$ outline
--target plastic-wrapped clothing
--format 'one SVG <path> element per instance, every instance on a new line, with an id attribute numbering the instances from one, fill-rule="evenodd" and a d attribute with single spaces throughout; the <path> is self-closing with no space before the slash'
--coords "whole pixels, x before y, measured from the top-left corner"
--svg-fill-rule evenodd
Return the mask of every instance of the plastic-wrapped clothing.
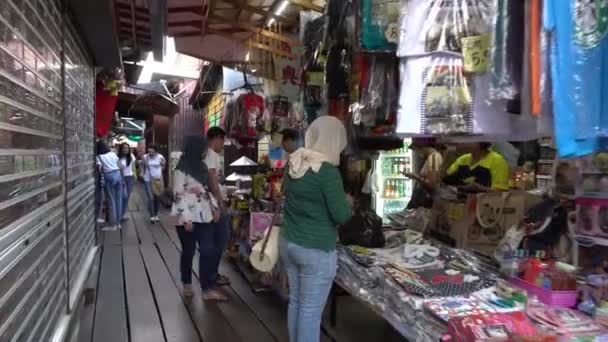
<path id="1" fill-rule="evenodd" d="M 492 99 L 515 99 L 519 98 L 522 84 L 524 47 L 526 42 L 525 37 L 525 26 L 524 22 L 525 10 L 525 1 L 495 0 L 496 15 L 494 24 L 492 62 L 490 69 L 492 75 L 491 92 Z"/>
<path id="2" fill-rule="evenodd" d="M 465 74 L 463 68 L 463 60 L 459 57 L 442 54 L 436 54 L 432 56 L 406 58 L 401 63 L 401 89 L 399 99 L 399 105 L 397 133 L 414 135 L 419 134 L 442 134 L 446 135 L 455 134 L 482 134 L 508 136 L 511 132 L 510 115 L 504 111 L 504 103 L 487 101 L 489 89 L 490 74 L 475 76 Z"/>
<path id="3" fill-rule="evenodd" d="M 404 14 L 400 26 L 400 36 L 397 54 L 400 57 L 405 57 L 426 55 L 435 52 L 449 53 L 458 55 L 462 55 L 462 38 L 484 35 L 492 32 L 494 13 L 494 0 L 443 1 L 417 0 L 408 0 L 403 10 Z"/>
<path id="4" fill-rule="evenodd" d="M 574 157 L 589 154 L 597 148 L 597 136 L 608 134 L 608 61 L 608 3 L 604 1 L 588 1 L 572 0 L 557 4 L 553 1 L 544 1 L 544 28 L 551 33 L 551 48 L 552 82 L 556 141 L 559 155 L 563 157 Z"/>
<path id="5" fill-rule="evenodd" d="M 387 37 L 389 25 L 398 23 L 401 4 L 401 0 L 363 0 L 361 3 L 361 44 L 365 49 L 374 50 L 394 50 L 396 46 L 395 42 L 390 42 Z"/>

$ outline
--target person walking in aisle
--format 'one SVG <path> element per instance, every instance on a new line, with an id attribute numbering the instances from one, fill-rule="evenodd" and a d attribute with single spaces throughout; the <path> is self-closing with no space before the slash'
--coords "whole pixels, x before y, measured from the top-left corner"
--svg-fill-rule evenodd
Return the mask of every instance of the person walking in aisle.
<path id="1" fill-rule="evenodd" d="M 135 156 L 131 153 L 131 148 L 126 142 L 120 145 L 118 156 L 122 167 L 124 171 L 124 181 L 125 185 L 122 198 L 122 221 L 128 220 L 128 215 L 127 215 L 130 196 L 132 192 L 133 187 L 135 183 L 136 175 L 137 174 L 135 169 L 136 161 Z"/>
<path id="2" fill-rule="evenodd" d="M 345 193 L 338 167 L 341 154 L 347 144 L 346 128 L 336 117 L 324 116 L 313 121 L 305 136 L 305 147 L 297 150 L 290 155 L 287 173 L 284 182 L 284 215 L 281 233 L 280 252 L 288 276 L 289 290 L 288 325 L 290 342 L 318 342 L 320 338 L 320 329 L 322 313 L 336 274 L 337 262 L 336 244 L 338 235 L 337 226 L 345 223 L 352 217 L 351 198 Z"/>
<path id="3" fill-rule="evenodd" d="M 214 245 L 218 250 L 216 254 L 217 258 L 213 260 L 213 276 L 216 280 L 217 286 L 225 286 L 230 285 L 230 281 L 228 277 L 219 274 L 219 267 L 222 256 L 227 246 L 230 236 L 230 216 L 227 211 L 224 201 L 224 191 L 223 187 L 224 177 L 220 155 L 224 149 L 225 137 L 226 133 L 221 127 L 210 127 L 207 132 L 207 139 L 209 143 L 209 147 L 205 162 L 209 170 L 210 180 L 210 189 L 220 208 L 220 218 L 218 222 L 214 223 L 216 226 L 216 231 Z"/>
<path id="4" fill-rule="evenodd" d="M 153 223 L 161 221 L 158 216 L 160 203 L 160 197 L 164 192 L 164 188 L 163 171 L 166 166 L 166 160 L 158 151 L 157 147 L 154 145 L 150 145 L 147 150 L 148 153 L 143 156 L 143 168 L 145 191 L 148 202 L 148 208 L 150 215 L 150 222 Z"/>
<path id="5" fill-rule="evenodd" d="M 187 137 L 184 143 L 182 154 L 173 174 L 173 190 L 175 200 L 172 209 L 171 215 L 177 219 L 177 231 L 182 247 L 180 262 L 180 270 L 184 296 L 193 296 L 192 281 L 192 263 L 197 243 L 199 247 L 199 277 L 203 294 L 203 301 L 224 301 L 228 298 L 217 289 L 216 280 L 215 260 L 218 259 L 218 249 L 215 243 L 217 235 L 221 233 L 215 223 L 219 221 L 220 215 L 220 205 L 209 192 L 210 174 L 207 166 L 203 161 L 208 153 L 208 146 L 207 139 L 201 134 Z"/>
<path id="6" fill-rule="evenodd" d="M 103 229 L 106 230 L 116 230 L 120 228 L 120 220 L 122 216 L 122 192 L 124 183 L 123 180 L 123 171 L 122 166 L 116 153 L 112 152 L 105 142 L 101 141 L 97 141 L 97 154 L 96 161 L 99 171 L 103 178 L 103 182 L 108 206 L 109 218 L 108 226 Z"/>

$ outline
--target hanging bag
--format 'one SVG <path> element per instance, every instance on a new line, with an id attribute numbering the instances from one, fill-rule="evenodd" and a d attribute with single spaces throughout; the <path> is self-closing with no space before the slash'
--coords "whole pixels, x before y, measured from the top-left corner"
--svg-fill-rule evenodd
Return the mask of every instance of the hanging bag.
<path id="1" fill-rule="evenodd" d="M 258 271 L 266 273 L 271 272 L 274 268 L 279 258 L 279 249 L 280 229 L 281 228 L 275 225 L 280 211 L 280 206 L 276 206 L 278 207 L 273 216 L 273 218 L 265 232 L 263 239 L 257 242 L 252 249 L 249 260 L 253 267 Z"/>

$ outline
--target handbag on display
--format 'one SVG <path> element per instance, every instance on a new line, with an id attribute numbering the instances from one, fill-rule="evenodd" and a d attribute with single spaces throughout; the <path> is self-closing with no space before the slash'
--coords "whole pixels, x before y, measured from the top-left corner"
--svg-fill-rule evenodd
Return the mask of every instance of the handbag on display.
<path id="1" fill-rule="evenodd" d="M 367 210 L 356 213 L 350 220 L 339 228 L 339 240 L 344 245 L 355 245 L 368 248 L 381 248 L 385 246 L 386 240 L 382 228 L 382 220 L 375 212 Z"/>

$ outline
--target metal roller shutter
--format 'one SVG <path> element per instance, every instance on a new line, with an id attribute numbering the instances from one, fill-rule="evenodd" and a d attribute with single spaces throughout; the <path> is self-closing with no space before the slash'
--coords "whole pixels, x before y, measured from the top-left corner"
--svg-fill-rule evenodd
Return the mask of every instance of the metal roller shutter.
<path id="1" fill-rule="evenodd" d="M 72 310 L 91 263 L 95 242 L 94 219 L 94 159 L 93 155 L 94 135 L 94 70 L 73 26 L 62 11 L 59 0 L 0 0 L 0 341 L 49 341 L 61 317 Z"/>

